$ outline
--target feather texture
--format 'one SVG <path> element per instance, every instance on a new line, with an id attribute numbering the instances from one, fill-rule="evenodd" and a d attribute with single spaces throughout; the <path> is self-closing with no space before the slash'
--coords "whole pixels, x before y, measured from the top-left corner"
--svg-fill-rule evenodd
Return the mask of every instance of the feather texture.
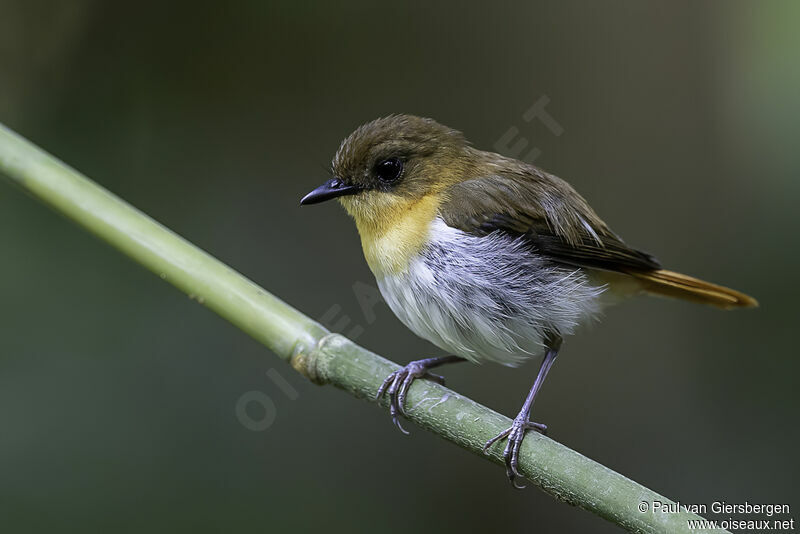
<path id="1" fill-rule="evenodd" d="M 603 297 L 605 287 L 594 283 L 583 269 L 556 265 L 531 250 L 523 239 L 498 231 L 482 237 L 473 236 L 449 226 L 438 217 L 431 225 L 428 243 L 404 272 L 377 277 L 379 288 L 389 306 L 402 322 L 419 336 L 430 341 L 442 349 L 475 362 L 491 361 L 511 366 L 518 365 L 528 358 L 541 353 L 544 339 L 548 334 L 568 335 L 578 325 L 596 316 L 605 304 Z"/>
<path id="2" fill-rule="evenodd" d="M 742 307 L 755 307 L 759 304 L 754 298 L 735 290 L 708 282 L 683 274 L 666 270 L 657 270 L 646 272 L 631 272 L 630 274 L 641 282 L 644 291 L 652 294 L 693 301 L 725 309 L 730 309 Z"/>
<path id="3" fill-rule="evenodd" d="M 581 196 L 562 180 L 529 165 L 495 155 L 497 162 L 492 170 L 501 173 L 470 179 L 452 186 L 448 191 L 448 201 L 441 206 L 440 213 L 447 224 L 474 235 L 484 235 L 499 230 L 524 237 L 527 243 L 539 253 L 571 265 L 616 271 L 660 269 L 661 265 L 653 256 L 630 247 L 608 228 Z"/>

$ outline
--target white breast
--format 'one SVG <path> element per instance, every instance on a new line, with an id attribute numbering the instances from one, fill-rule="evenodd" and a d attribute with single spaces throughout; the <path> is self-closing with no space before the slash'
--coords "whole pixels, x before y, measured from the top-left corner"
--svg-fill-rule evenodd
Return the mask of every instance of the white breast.
<path id="1" fill-rule="evenodd" d="M 429 243 L 402 274 L 384 276 L 378 280 L 379 287 L 389 306 L 403 323 L 418 335 L 448 352 L 476 362 L 491 361 L 511 366 L 518 365 L 527 358 L 541 353 L 545 336 L 549 333 L 568 335 L 580 323 L 598 314 L 603 304 L 600 297 L 605 288 L 592 282 L 581 269 L 554 266 L 532 251 L 525 241 L 499 232 L 483 237 L 473 236 L 448 226 L 438 217 L 431 225 Z"/>

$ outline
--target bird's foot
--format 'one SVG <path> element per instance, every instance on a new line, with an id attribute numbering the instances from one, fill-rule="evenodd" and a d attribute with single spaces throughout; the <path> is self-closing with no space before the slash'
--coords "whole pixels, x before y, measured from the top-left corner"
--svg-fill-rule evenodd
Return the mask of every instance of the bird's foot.
<path id="1" fill-rule="evenodd" d="M 443 377 L 433 374 L 428 371 L 432 362 L 437 359 L 427 359 L 412 362 L 400 369 L 390 374 L 384 381 L 378 390 L 375 400 L 379 400 L 383 395 L 388 395 L 390 412 L 394 424 L 405 434 L 410 434 L 401 425 L 399 419 L 400 414 L 405 415 L 405 402 L 408 391 L 413 382 L 418 378 L 424 378 L 432 380 L 444 386 L 445 381 Z"/>
<path id="2" fill-rule="evenodd" d="M 535 430 L 543 434 L 547 433 L 547 426 L 543 424 L 534 422 L 528 420 L 529 415 L 526 413 L 520 413 L 514 420 L 511 426 L 507 429 L 491 439 L 484 445 L 483 450 L 486 453 L 493 444 L 503 439 L 507 439 L 507 443 L 503 453 L 503 457 L 506 465 L 506 474 L 513 486 L 517 489 L 521 489 L 525 487 L 524 485 L 518 485 L 514 479 L 523 477 L 518 470 L 518 463 L 519 451 L 527 430 Z"/>

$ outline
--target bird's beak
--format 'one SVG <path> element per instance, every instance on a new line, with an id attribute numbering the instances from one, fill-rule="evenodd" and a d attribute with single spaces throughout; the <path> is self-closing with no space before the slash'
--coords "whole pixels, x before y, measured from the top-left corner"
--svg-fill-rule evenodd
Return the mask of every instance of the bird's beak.
<path id="1" fill-rule="evenodd" d="M 303 197 L 300 202 L 301 205 L 308 205 L 323 202 L 338 197 L 356 194 L 362 189 L 352 185 L 347 185 L 338 178 L 333 178 L 310 192 Z"/>

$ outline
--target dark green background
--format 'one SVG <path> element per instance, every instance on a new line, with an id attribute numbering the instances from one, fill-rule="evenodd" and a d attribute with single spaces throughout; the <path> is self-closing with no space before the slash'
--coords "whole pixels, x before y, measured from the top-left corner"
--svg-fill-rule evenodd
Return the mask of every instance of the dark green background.
<path id="1" fill-rule="evenodd" d="M 537 404 L 534 417 L 550 425 L 553 438 L 683 503 L 774 502 L 800 506 L 797 496 L 797 308 L 800 93 L 800 4 L 793 2 L 555 2 L 411 4 L 263 2 L 205 3 L 17 2 L 0 0 L 0 120 L 305 312 L 319 319 L 332 306 L 365 331 L 357 342 L 399 362 L 440 353 L 405 329 L 383 304 L 364 314 L 352 284 L 372 284 L 354 227 L 335 204 L 299 209 L 299 197 L 326 178 L 325 167 L 341 139 L 361 122 L 397 111 L 426 115 L 464 131 L 476 146 L 489 149 L 512 126 L 543 153 L 536 163 L 569 180 L 628 243 L 654 253 L 668 266 L 749 292 L 761 301 L 761 309 L 727 313 L 673 300 L 639 299 L 608 311 L 602 323 L 568 340 Z M 391 531 L 614 531 L 614 527 L 532 489 L 513 492 L 500 469 L 417 428 L 402 436 L 381 410 L 334 389 L 310 385 L 266 350 L 198 304 L 2 180 L 0 201 L 0 529 L 12 532 L 93 531 Z M 516 370 L 462 365 L 445 370 L 450 386 L 508 415 L 515 414 L 535 374 L 535 363 Z M 277 409 L 274 424 L 264 432 L 247 431 L 235 414 L 237 400 L 252 390 L 268 395 Z M 520 115 L 543 95 L 550 99 L 547 109 L 565 131 L 559 136 Z M 298 393 L 293 401 L 265 373 L 273 367 Z"/>

